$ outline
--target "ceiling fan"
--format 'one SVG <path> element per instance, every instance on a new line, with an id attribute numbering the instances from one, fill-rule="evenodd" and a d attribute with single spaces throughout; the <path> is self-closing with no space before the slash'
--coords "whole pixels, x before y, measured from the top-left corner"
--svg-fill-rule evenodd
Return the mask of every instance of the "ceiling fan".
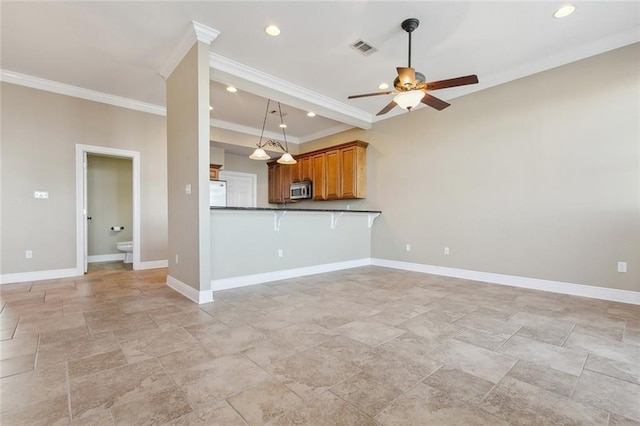
<path id="1" fill-rule="evenodd" d="M 405 109 L 410 110 L 416 106 L 421 102 L 437 110 L 441 110 L 449 106 L 450 104 L 442 100 L 431 95 L 429 92 L 435 90 L 478 83 L 478 79 L 476 75 L 471 75 L 427 83 L 424 74 L 415 71 L 411 66 L 411 38 L 412 32 L 419 26 L 419 20 L 415 18 L 411 18 L 403 21 L 401 25 L 402 29 L 408 33 L 408 67 L 397 67 L 398 76 L 394 81 L 395 91 L 388 91 L 356 95 L 349 96 L 348 99 L 354 99 L 358 98 L 392 94 L 396 94 L 392 101 L 376 114 L 378 116 L 388 113 L 397 105 Z"/>

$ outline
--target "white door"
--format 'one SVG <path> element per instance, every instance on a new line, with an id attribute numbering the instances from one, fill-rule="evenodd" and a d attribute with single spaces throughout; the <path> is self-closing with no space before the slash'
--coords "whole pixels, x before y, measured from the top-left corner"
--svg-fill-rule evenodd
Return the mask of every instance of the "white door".
<path id="1" fill-rule="evenodd" d="M 227 207 L 257 207 L 257 175 L 249 173 L 226 171 L 220 171 L 220 180 L 225 180 L 227 183 Z"/>
<path id="2" fill-rule="evenodd" d="M 88 209 L 87 170 L 87 152 L 83 150 L 83 234 L 84 244 L 83 251 L 84 273 L 86 274 L 88 271 L 88 220 L 90 220 L 87 209 Z"/>

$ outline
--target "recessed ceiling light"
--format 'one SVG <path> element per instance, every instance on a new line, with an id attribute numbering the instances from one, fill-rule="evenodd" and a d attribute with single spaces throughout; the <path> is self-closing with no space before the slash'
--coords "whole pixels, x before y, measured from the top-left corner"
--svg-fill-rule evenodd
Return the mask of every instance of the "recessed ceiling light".
<path id="1" fill-rule="evenodd" d="M 382 83 L 378 85 L 378 88 L 382 90 L 386 89 L 390 86 L 386 83 Z"/>
<path id="2" fill-rule="evenodd" d="M 282 123 L 278 126 L 281 128 L 287 128 L 287 125 L 283 123 Z"/>
<path id="3" fill-rule="evenodd" d="M 269 35 L 274 37 L 279 35 L 280 33 L 280 29 L 275 25 L 270 25 L 265 28 L 265 32 Z"/>
<path id="4" fill-rule="evenodd" d="M 209 110 L 212 111 L 213 109 L 213 107 L 211 106 L 209 106 Z"/>
<path id="5" fill-rule="evenodd" d="M 237 92 L 237 89 L 236 88 L 232 86 L 229 86 L 225 89 L 229 92 L 233 93 Z"/>
<path id="6" fill-rule="evenodd" d="M 315 113 L 310 111 L 310 112 L 307 113 L 307 116 L 310 117 L 315 117 L 316 115 Z"/>
<path id="7" fill-rule="evenodd" d="M 565 5 L 554 12 L 553 16 L 556 18 L 562 18 L 568 16 L 574 12 L 575 10 L 575 6 L 573 5 Z"/>

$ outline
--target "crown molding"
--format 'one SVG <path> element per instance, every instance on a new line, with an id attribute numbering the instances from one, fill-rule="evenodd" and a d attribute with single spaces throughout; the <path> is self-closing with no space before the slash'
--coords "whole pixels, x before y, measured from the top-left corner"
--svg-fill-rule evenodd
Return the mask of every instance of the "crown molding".
<path id="1" fill-rule="evenodd" d="M 159 74 L 166 80 L 175 69 L 180 62 L 196 42 L 202 42 L 208 44 L 208 45 L 216 39 L 220 33 L 219 31 L 194 21 L 192 21 L 189 29 L 185 32 L 176 45 L 163 66 L 159 69 Z"/>
<path id="2" fill-rule="evenodd" d="M 162 106 L 147 103 L 105 93 L 66 84 L 28 75 L 6 70 L 0 69 L 0 81 L 60 94 L 116 106 L 148 113 L 164 116 L 166 115 L 166 108 Z"/>
<path id="3" fill-rule="evenodd" d="M 333 135 L 353 128 L 354 127 L 349 125 L 343 124 L 337 125 L 333 127 L 326 129 L 298 138 L 300 144 L 308 142 L 317 139 Z"/>
<path id="4" fill-rule="evenodd" d="M 212 70 L 218 71 L 232 77 L 235 81 L 242 80 L 256 86 L 269 89 L 271 93 L 275 91 L 287 97 L 278 99 L 274 96 L 264 93 L 254 93 L 272 98 L 302 109 L 311 109 L 323 116 L 343 122 L 350 125 L 366 129 L 370 129 L 374 117 L 370 113 L 335 100 L 326 96 L 297 85 L 215 53 L 209 52 L 209 65 Z M 212 75 L 212 80 L 224 83 L 229 83 L 222 78 L 217 77 L 215 71 Z"/>
<path id="5" fill-rule="evenodd" d="M 223 129 L 251 135 L 260 137 L 262 131 L 260 128 L 256 128 L 222 120 L 216 119 L 210 119 L 210 125 L 211 127 Z M 265 130 L 263 136 L 267 139 L 272 139 L 283 142 L 282 133 Z M 287 136 L 287 143 L 298 144 L 300 143 L 300 138 L 291 136 Z"/>

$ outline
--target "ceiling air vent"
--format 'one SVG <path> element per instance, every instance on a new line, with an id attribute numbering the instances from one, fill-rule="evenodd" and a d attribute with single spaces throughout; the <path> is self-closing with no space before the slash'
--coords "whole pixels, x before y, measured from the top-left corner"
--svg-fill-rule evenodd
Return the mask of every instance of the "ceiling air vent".
<path id="1" fill-rule="evenodd" d="M 369 55 L 378 50 L 365 41 L 363 40 L 359 40 L 354 43 L 350 46 L 361 53 L 365 55 Z"/>

